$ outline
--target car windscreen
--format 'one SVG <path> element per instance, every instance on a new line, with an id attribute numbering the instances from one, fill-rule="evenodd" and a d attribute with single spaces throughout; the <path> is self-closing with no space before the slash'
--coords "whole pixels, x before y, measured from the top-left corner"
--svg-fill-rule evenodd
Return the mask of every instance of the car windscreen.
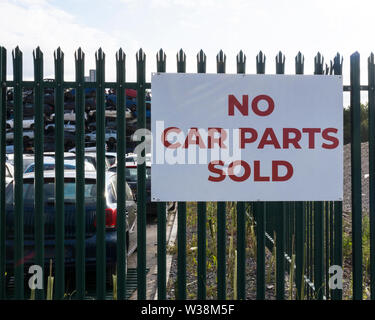
<path id="1" fill-rule="evenodd" d="M 45 163 L 44 166 L 44 171 L 48 171 L 56 169 L 55 168 L 55 164 L 53 163 Z M 25 171 L 25 173 L 30 173 L 35 171 L 35 164 L 31 164 Z M 75 165 L 65 163 L 64 165 L 64 169 L 68 170 L 72 170 L 76 168 Z"/>
<path id="2" fill-rule="evenodd" d="M 127 167 L 126 170 L 126 181 L 129 182 L 137 182 L 137 168 L 135 167 Z M 150 180 L 151 178 L 151 169 L 150 167 L 146 167 L 146 180 Z"/>
<path id="3" fill-rule="evenodd" d="M 76 200 L 76 186 L 75 179 L 65 179 L 64 186 L 64 202 L 70 204 L 75 204 Z M 88 204 L 88 203 L 92 204 L 96 203 L 96 181 L 93 179 L 88 179 L 85 181 L 84 192 L 85 203 Z M 35 192 L 34 183 L 34 179 L 24 179 L 23 190 L 23 199 L 25 204 L 30 204 L 34 203 Z M 44 202 L 47 204 L 55 204 L 55 184 L 53 179 L 45 179 L 45 182 L 43 186 L 44 195 Z M 6 195 L 6 204 L 13 204 L 13 195 L 14 191 L 13 184 L 12 182 L 7 188 Z"/>

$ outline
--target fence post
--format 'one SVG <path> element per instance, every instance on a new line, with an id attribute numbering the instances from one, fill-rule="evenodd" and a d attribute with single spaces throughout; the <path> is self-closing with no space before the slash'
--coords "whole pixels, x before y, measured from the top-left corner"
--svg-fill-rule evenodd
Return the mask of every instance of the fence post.
<path id="1" fill-rule="evenodd" d="M 360 114 L 360 56 L 358 52 L 351 55 L 350 60 L 351 92 L 351 135 L 352 139 L 351 148 L 351 165 L 352 187 L 352 240 L 353 246 L 352 250 L 353 272 L 353 300 L 362 300 L 362 212 L 361 179 L 361 148 L 360 125 L 361 121 Z"/>
<path id="2" fill-rule="evenodd" d="M 144 161 L 141 163 L 137 163 L 137 238 L 137 271 L 138 293 L 138 300 L 146 300 L 146 165 Z M 144 130 L 146 126 L 145 90 L 146 55 L 141 48 L 137 53 L 136 57 L 137 63 L 137 127 L 138 131 L 140 129 Z M 137 162 L 143 157 L 145 160 L 145 149 L 139 154 L 137 154 Z M 140 143 L 145 142 L 145 137 L 142 135 Z"/>
<path id="3" fill-rule="evenodd" d="M 206 298 L 206 223 L 207 219 L 206 208 L 206 202 L 197 202 L 198 224 L 198 299 L 202 300 Z M 201 49 L 197 56 L 197 73 L 206 73 L 206 56 Z"/>
<path id="4" fill-rule="evenodd" d="M 117 186 L 117 239 L 117 300 L 123 300 L 126 296 L 126 291 L 127 249 L 126 236 L 127 232 L 126 227 L 126 164 L 125 156 L 126 152 L 126 139 L 125 135 L 126 131 L 125 96 L 125 88 L 126 70 L 125 66 L 126 56 L 121 47 L 116 54 L 116 93 L 117 97 L 116 101 L 117 119 L 116 117 L 117 127 Z"/>
<path id="5" fill-rule="evenodd" d="M 44 167 L 43 163 L 44 141 L 44 108 L 43 110 L 44 103 L 43 99 L 44 95 L 43 76 L 43 54 L 39 47 L 33 52 L 34 62 L 34 79 L 35 83 L 34 90 L 35 120 L 35 132 L 34 136 L 35 156 L 35 195 L 34 199 L 35 215 L 35 253 L 36 251 L 35 259 L 35 263 L 41 267 L 44 275 L 44 194 Z M 44 289 L 37 289 L 35 297 L 39 300 L 44 299 Z"/>
<path id="6" fill-rule="evenodd" d="M 332 217 L 334 221 L 333 240 L 334 242 L 333 247 L 334 251 L 333 258 L 333 263 L 342 267 L 343 263 L 342 242 L 342 201 L 335 201 L 333 205 L 333 215 Z M 342 75 L 342 71 L 343 59 L 338 52 L 334 59 L 332 68 L 335 75 Z M 335 300 L 342 300 L 342 289 L 335 289 L 331 296 Z"/>
<path id="7" fill-rule="evenodd" d="M 369 201 L 370 235 L 370 283 L 371 299 L 375 301 L 375 70 L 374 55 L 372 52 L 368 60 L 368 108 L 369 130 Z"/>
<path id="8" fill-rule="evenodd" d="M 257 202 L 253 204 L 255 205 L 256 224 L 257 254 L 257 281 L 256 298 L 259 300 L 265 300 L 265 244 L 266 220 L 266 206 L 265 202 Z M 256 70 L 257 74 L 265 74 L 265 68 L 266 56 L 260 51 L 256 58 Z"/>
<path id="9" fill-rule="evenodd" d="M 285 203 L 281 202 L 277 202 L 275 205 L 276 209 L 273 214 L 277 215 L 276 220 L 277 221 L 276 228 L 276 300 L 283 300 L 285 297 L 285 259 L 284 252 L 285 254 L 285 221 L 286 207 Z M 276 74 L 284 74 L 285 70 L 285 57 L 280 50 L 280 52 L 276 57 Z"/>
<path id="10" fill-rule="evenodd" d="M 314 283 L 316 298 L 322 301 L 324 293 L 324 274 L 323 270 L 324 260 L 324 246 L 323 235 L 324 225 L 323 204 L 322 200 L 315 203 L 314 210 Z M 314 59 L 314 74 L 318 75 L 322 75 L 323 73 L 324 58 L 321 55 L 319 51 Z"/>
<path id="11" fill-rule="evenodd" d="M 157 256 L 158 264 L 157 272 L 158 278 L 158 300 L 166 300 L 166 202 L 158 202 L 157 205 L 158 224 L 157 228 L 158 248 L 158 258 Z M 166 72 L 166 55 L 162 49 L 160 49 L 156 56 L 157 62 L 157 72 Z"/>
<path id="12" fill-rule="evenodd" d="M 222 300 L 226 300 L 226 202 L 218 202 L 217 205 L 217 299 Z M 217 73 L 225 73 L 226 69 L 226 56 L 221 49 L 216 58 L 217 64 Z"/>
<path id="13" fill-rule="evenodd" d="M 305 239 L 305 203 L 301 201 L 297 201 L 295 207 L 295 233 L 296 235 L 295 240 L 296 262 L 296 273 L 295 277 L 296 289 L 296 299 L 302 299 L 302 292 L 304 284 L 303 274 L 304 276 L 304 271 Z M 304 57 L 300 51 L 295 58 L 295 70 L 296 74 L 302 75 L 304 72 Z"/>
<path id="14" fill-rule="evenodd" d="M 14 166 L 14 195 L 15 233 L 14 237 L 15 241 L 15 248 L 14 261 L 15 267 L 14 271 L 15 279 L 15 298 L 19 300 L 24 298 L 24 225 L 23 212 L 24 208 L 23 195 L 23 114 L 22 83 L 22 53 L 17 46 L 13 53 L 13 71 L 15 84 L 14 91 Z"/>
<path id="15" fill-rule="evenodd" d="M 0 118 L 0 187 L 0 299 L 5 299 L 6 297 L 6 245 L 5 243 L 6 239 L 6 226 L 5 197 L 5 177 L 6 147 L 6 106 L 7 102 L 6 93 L 7 90 L 6 85 L 6 59 L 7 53 L 5 48 L 0 46 Z"/>
<path id="16" fill-rule="evenodd" d="M 56 285 L 55 298 L 59 300 L 63 299 L 65 291 L 65 272 L 64 249 L 64 234 L 65 230 L 64 225 L 65 223 L 64 214 L 64 89 L 63 85 L 64 77 L 64 54 L 59 47 L 54 53 L 56 86 L 55 91 L 55 139 L 56 143 L 55 160 L 55 210 L 56 214 L 55 219 L 55 232 L 56 236 L 55 257 L 56 255 L 55 264 Z"/>
<path id="17" fill-rule="evenodd" d="M 177 210 L 178 210 L 178 226 L 177 243 L 178 247 L 177 258 L 178 262 L 177 263 L 177 299 L 182 300 L 186 300 L 186 202 L 179 202 Z M 177 55 L 177 73 L 186 73 L 186 55 L 181 48 Z"/>
<path id="18" fill-rule="evenodd" d="M 312 218 L 312 212 L 313 202 L 309 201 L 305 204 L 307 205 L 306 218 L 306 267 L 305 267 L 307 275 L 310 281 L 314 280 L 312 279 L 313 276 L 311 272 L 311 265 L 313 264 L 312 249 L 312 221 L 311 216 Z M 309 300 L 311 293 L 311 288 L 312 287 L 308 286 L 306 288 L 306 293 Z"/>
<path id="19" fill-rule="evenodd" d="M 237 202 L 237 295 L 238 299 L 246 299 L 246 227 L 245 202 Z M 246 66 L 246 57 L 241 50 L 238 54 L 236 58 L 237 64 L 237 74 L 245 74 Z"/>
<path id="20" fill-rule="evenodd" d="M 82 300 L 85 295 L 85 227 L 86 215 L 84 199 L 85 173 L 84 175 L 84 147 L 85 125 L 84 112 L 85 108 L 84 81 L 84 54 L 80 47 L 75 53 L 75 58 L 76 80 L 77 84 L 75 100 L 76 116 L 76 198 L 76 275 L 76 280 L 77 298 Z"/>
<path id="21" fill-rule="evenodd" d="M 105 55 L 101 48 L 95 53 L 96 67 L 96 71 L 97 75 L 96 80 L 96 122 L 97 126 L 96 135 L 96 150 L 97 172 L 96 178 L 97 182 L 97 202 L 96 219 L 97 237 L 96 256 L 97 260 L 96 269 L 96 278 L 97 300 L 104 300 L 106 296 L 106 257 L 105 234 L 105 164 L 105 95 Z"/>

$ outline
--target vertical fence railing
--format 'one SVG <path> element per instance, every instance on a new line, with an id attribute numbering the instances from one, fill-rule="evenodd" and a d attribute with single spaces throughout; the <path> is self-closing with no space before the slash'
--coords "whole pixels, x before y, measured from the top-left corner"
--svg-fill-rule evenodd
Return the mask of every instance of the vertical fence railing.
<path id="1" fill-rule="evenodd" d="M 304 284 L 304 278 L 305 252 L 305 212 L 306 208 L 305 206 L 305 202 L 300 201 L 296 202 L 295 209 L 295 231 L 296 229 L 295 238 L 296 266 L 295 280 L 296 286 L 296 299 L 300 300 L 303 296 Z M 295 58 L 295 73 L 298 75 L 304 75 L 304 57 L 300 51 Z"/>
<path id="2" fill-rule="evenodd" d="M 138 295 L 138 299 L 142 300 L 146 300 L 146 164 L 143 160 L 143 163 L 138 163 L 137 166 L 137 235 L 137 275 Z M 136 60 L 137 58 L 137 129 L 146 129 L 145 87 L 146 77 L 146 55 L 141 48 L 137 53 Z M 141 157 L 145 158 L 145 150 L 143 150 L 141 155 L 137 155 L 137 161 L 140 161 Z M 145 138 L 144 135 L 141 139 L 140 143 L 144 142 Z"/>
<path id="3" fill-rule="evenodd" d="M 35 85 L 33 89 L 34 91 L 35 119 L 35 160 L 35 195 L 34 199 L 35 217 L 35 264 L 41 266 L 44 275 L 44 193 L 44 166 L 43 162 L 44 142 L 44 116 L 43 103 L 44 105 L 43 96 L 44 92 L 43 79 L 43 54 L 38 47 L 34 52 L 34 77 Z M 36 289 L 35 297 L 39 300 L 44 299 L 44 290 L 43 289 Z"/>
<path id="4" fill-rule="evenodd" d="M 305 223 L 306 229 L 306 242 L 305 249 L 306 261 L 305 272 L 309 280 L 312 280 L 311 267 L 312 262 L 311 247 L 312 249 L 311 242 L 311 220 L 312 204 L 309 200 L 306 204 L 307 205 L 306 216 L 306 225 Z M 305 291 L 308 299 L 310 298 L 311 292 L 311 287 L 306 283 L 305 287 Z"/>
<path id="5" fill-rule="evenodd" d="M 277 215 L 276 234 L 276 299 L 281 300 L 285 299 L 285 259 L 284 255 L 285 249 L 285 217 L 286 207 L 285 203 L 281 202 L 277 202 L 274 206 L 274 210 L 273 214 Z M 276 74 L 285 74 L 285 57 L 280 50 L 275 59 L 276 63 Z"/>
<path id="6" fill-rule="evenodd" d="M 96 181 L 97 185 L 96 214 L 96 236 L 97 240 L 96 249 L 96 295 L 98 300 L 104 300 L 106 293 L 106 257 L 105 234 L 105 178 L 106 180 L 105 171 L 105 98 L 104 94 L 105 90 L 105 55 L 101 48 L 96 53 L 95 57 L 96 63 L 96 152 L 97 170 Z"/>
<path id="7" fill-rule="evenodd" d="M 0 299 L 6 299 L 6 241 L 6 223 L 5 200 L 5 178 L 6 148 L 6 120 L 7 110 L 6 85 L 4 86 L 6 82 L 6 65 L 7 52 L 5 48 L 0 46 Z"/>
<path id="8" fill-rule="evenodd" d="M 330 218 L 329 225 L 329 263 L 327 267 L 327 269 L 328 275 L 327 273 L 328 280 L 328 284 L 327 286 L 329 291 L 327 296 L 329 297 L 327 298 L 333 299 L 333 289 L 332 291 L 329 285 L 329 279 L 330 275 L 329 273 L 329 269 L 331 265 L 334 265 L 334 202 L 330 200 L 329 213 L 329 220 Z"/>
<path id="9" fill-rule="evenodd" d="M 314 203 L 314 283 L 316 298 L 322 301 L 324 292 L 324 274 L 323 270 L 324 258 L 324 246 L 323 237 L 324 223 L 323 225 L 324 217 L 323 213 L 324 207 L 323 201 L 318 201 Z M 314 59 L 314 75 L 322 75 L 323 73 L 324 59 L 319 52 Z"/>
<path id="10" fill-rule="evenodd" d="M 158 276 L 158 300 L 166 300 L 166 202 L 157 202 L 157 213 L 158 219 L 157 234 L 158 250 L 157 254 L 158 266 L 157 270 Z M 156 56 L 157 64 L 157 72 L 166 72 L 166 55 L 161 48 Z"/>
<path id="11" fill-rule="evenodd" d="M 177 246 L 178 244 L 177 251 L 177 298 L 180 300 L 186 300 L 186 202 L 179 202 L 177 210 L 178 214 L 178 223 Z M 176 57 L 177 59 L 177 73 L 186 73 L 186 55 L 181 48 Z"/>
<path id="12" fill-rule="evenodd" d="M 55 222 L 55 235 L 56 239 L 55 250 L 55 272 L 56 278 L 55 299 L 63 299 L 65 291 L 65 257 L 64 253 L 65 225 L 64 198 L 64 89 L 63 85 L 64 79 L 64 54 L 59 47 L 54 54 L 55 68 L 55 78 L 56 82 L 55 93 L 55 139 L 56 143 L 55 158 L 55 211 L 56 215 Z"/>
<path id="13" fill-rule="evenodd" d="M 126 182 L 126 162 L 125 158 L 126 154 L 126 135 L 125 98 L 125 88 L 126 72 L 125 65 L 126 55 L 121 48 L 116 55 L 116 92 L 117 130 L 117 186 L 116 184 L 117 192 L 117 300 L 123 300 L 126 296 L 126 280 L 127 260 L 126 219 L 127 215 L 126 208 Z"/>
<path id="14" fill-rule="evenodd" d="M 226 300 L 226 202 L 218 202 L 217 205 L 217 299 L 222 300 Z M 226 56 L 221 49 L 216 58 L 217 64 L 217 73 L 226 73 Z"/>
<path id="15" fill-rule="evenodd" d="M 14 178 L 14 208 L 15 222 L 14 226 L 15 230 L 14 265 L 15 287 L 15 299 L 24 299 L 24 230 L 23 207 L 23 126 L 23 114 L 22 83 L 22 75 L 23 71 L 22 64 L 22 53 L 18 47 L 13 52 L 13 78 L 15 83 L 14 90 Z"/>
<path id="16" fill-rule="evenodd" d="M 329 299 L 329 294 L 330 296 L 329 289 L 329 278 L 328 269 L 330 264 L 329 259 L 329 217 L 330 213 L 329 208 L 329 202 L 327 201 L 325 202 L 324 203 L 324 239 L 325 243 L 324 244 L 324 250 L 325 248 L 324 256 L 325 260 L 324 261 L 324 268 L 323 266 L 324 273 L 324 277 L 325 281 L 324 286 L 325 290 L 324 292 L 326 299 Z"/>
<path id="17" fill-rule="evenodd" d="M 361 141 L 360 124 L 361 126 L 360 107 L 360 56 L 358 51 L 350 56 L 350 74 L 351 92 L 350 96 L 351 108 L 351 137 L 352 141 L 351 146 L 351 166 L 352 188 L 352 240 L 353 245 L 352 252 L 353 274 L 353 299 L 358 300 L 362 300 L 362 200 L 361 177 Z"/>
<path id="18" fill-rule="evenodd" d="M 265 286 L 266 288 L 265 279 L 265 241 L 266 219 L 266 206 L 265 202 L 255 202 L 256 228 L 257 250 L 257 269 L 256 282 L 257 286 L 256 291 L 256 298 L 259 300 L 265 300 Z M 256 74 L 265 74 L 265 67 L 266 57 L 261 50 L 256 57 Z"/>
<path id="19" fill-rule="evenodd" d="M 342 234 L 343 230 L 342 229 L 342 201 L 335 201 L 333 205 L 333 219 L 334 223 L 333 230 L 333 248 L 334 252 L 333 257 L 333 264 L 343 267 Z M 342 70 L 343 60 L 338 52 L 333 61 L 333 71 L 334 75 L 342 75 Z M 334 289 L 331 297 L 335 300 L 342 300 L 342 289 Z"/>
<path id="20" fill-rule="evenodd" d="M 245 202 L 237 202 L 237 298 L 241 300 L 246 299 L 246 213 Z M 237 74 L 246 74 L 246 57 L 241 50 L 236 57 L 237 67 Z"/>
<path id="21" fill-rule="evenodd" d="M 206 299 L 206 225 L 207 219 L 206 206 L 206 202 L 197 202 L 198 226 L 198 291 L 197 295 L 198 299 L 202 300 Z M 197 55 L 197 73 L 206 73 L 206 56 L 202 49 Z"/>
<path id="22" fill-rule="evenodd" d="M 369 196 L 369 202 L 370 236 L 370 289 L 371 299 L 375 301 L 375 68 L 374 55 L 372 52 L 368 60 L 368 97 L 369 139 Z"/>
<path id="23" fill-rule="evenodd" d="M 84 62 L 85 56 L 80 47 L 75 54 L 76 81 L 78 85 L 75 98 L 76 118 L 76 200 L 76 277 L 77 299 L 83 299 L 85 295 L 85 223 L 86 219 L 84 190 L 85 186 L 84 157 L 85 125 L 84 113 L 85 109 L 84 80 Z"/>

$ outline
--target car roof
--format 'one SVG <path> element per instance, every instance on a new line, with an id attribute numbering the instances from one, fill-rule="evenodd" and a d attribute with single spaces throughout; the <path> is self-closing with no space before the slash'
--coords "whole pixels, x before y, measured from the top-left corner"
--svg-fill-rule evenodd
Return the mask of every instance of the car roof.
<path id="1" fill-rule="evenodd" d="M 74 170 L 64 170 L 64 178 L 75 178 L 76 176 L 76 171 Z M 96 179 L 96 172 L 90 171 L 86 171 L 85 174 L 85 179 Z M 44 171 L 44 178 L 55 178 L 55 172 L 54 170 L 50 170 L 48 171 Z M 32 173 L 27 173 L 23 175 L 23 178 L 26 179 L 34 179 L 35 173 L 36 172 L 30 172 Z M 108 179 L 109 177 L 111 175 L 108 175 Z M 110 174 L 113 175 L 114 173 Z"/>

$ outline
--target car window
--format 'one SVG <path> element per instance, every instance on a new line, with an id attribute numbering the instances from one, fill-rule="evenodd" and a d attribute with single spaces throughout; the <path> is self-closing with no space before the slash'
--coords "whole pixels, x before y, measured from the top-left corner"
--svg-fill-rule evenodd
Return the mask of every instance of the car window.
<path id="1" fill-rule="evenodd" d="M 126 181 L 131 182 L 136 182 L 137 180 L 137 168 L 135 167 L 133 168 L 127 167 L 125 173 L 126 171 Z"/>
<path id="2" fill-rule="evenodd" d="M 55 164 L 53 163 L 45 163 L 43 169 L 44 167 L 44 171 L 50 171 L 55 169 Z M 35 164 L 31 164 L 25 171 L 25 173 L 35 172 Z M 64 164 L 64 169 L 68 170 L 72 170 L 76 168 L 75 165 L 69 164 Z"/>
<path id="3" fill-rule="evenodd" d="M 135 167 L 127 167 L 126 170 L 126 181 L 132 182 L 136 182 L 137 180 L 137 168 Z M 150 167 L 146 167 L 146 180 L 149 181 L 150 181 L 151 177 L 151 169 Z"/>
<path id="4" fill-rule="evenodd" d="M 126 157 L 126 162 L 136 162 L 136 160 L 134 156 L 130 156 Z"/>
<path id="5" fill-rule="evenodd" d="M 127 182 L 126 184 L 126 200 L 128 201 L 133 200 L 133 195 L 131 190 Z M 114 193 L 116 194 L 117 182 L 117 175 L 114 175 L 112 179 L 112 184 L 114 189 Z M 116 197 L 117 199 L 117 196 Z"/>
<path id="6" fill-rule="evenodd" d="M 35 190 L 34 187 L 34 179 L 24 180 L 23 189 L 23 195 L 24 203 L 33 203 L 34 201 Z M 75 204 L 76 200 L 76 185 L 74 181 L 70 182 L 64 182 L 64 202 L 71 204 Z M 96 203 L 96 184 L 94 180 L 85 182 L 84 191 L 85 203 Z M 55 202 L 55 184 L 52 182 L 46 182 L 43 187 L 44 193 L 44 201 L 49 204 Z M 6 204 L 13 204 L 13 182 L 7 187 L 6 194 Z"/>

